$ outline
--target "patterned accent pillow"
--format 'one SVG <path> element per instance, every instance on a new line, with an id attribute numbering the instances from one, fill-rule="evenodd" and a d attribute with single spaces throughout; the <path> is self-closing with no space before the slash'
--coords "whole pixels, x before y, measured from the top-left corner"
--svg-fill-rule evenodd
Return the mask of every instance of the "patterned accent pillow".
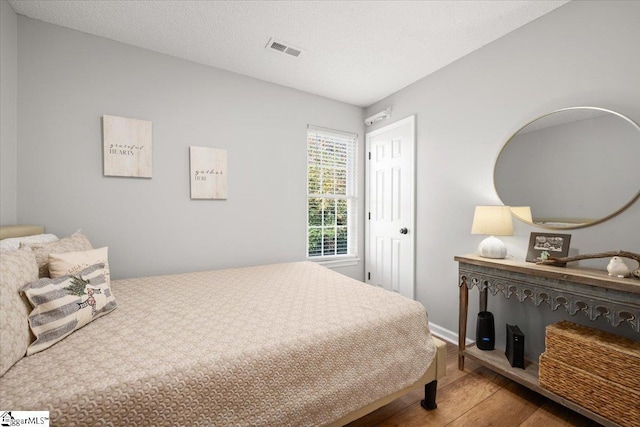
<path id="1" fill-rule="evenodd" d="M 31 244 L 48 243 L 59 240 L 57 236 L 53 234 L 38 234 L 34 235 L 22 237 L 8 238 L 0 241 L 0 250 L 16 250 L 20 248 L 21 244 Z"/>
<path id="2" fill-rule="evenodd" d="M 85 235 L 78 231 L 74 233 L 70 236 L 50 243 L 38 244 L 21 245 L 21 247 L 26 246 L 31 248 L 35 254 L 39 269 L 39 278 L 49 277 L 49 254 L 54 253 L 61 253 L 77 251 L 84 251 L 93 249 L 93 247 Z"/>
<path id="3" fill-rule="evenodd" d="M 54 278 L 69 274 L 76 274 L 88 267 L 100 263 L 105 264 L 106 277 L 106 281 L 110 282 L 110 275 L 108 259 L 108 246 L 96 249 L 85 251 L 68 252 L 57 254 L 49 254 L 49 277 Z"/>
<path id="4" fill-rule="evenodd" d="M 32 339 L 30 335 L 27 318 L 31 308 L 27 300 L 20 295 L 18 291 L 26 284 L 38 278 L 38 269 L 34 253 L 29 249 L 20 249 L 13 251 L 6 251 L 0 252 L 0 377 L 24 356 Z"/>
<path id="5" fill-rule="evenodd" d="M 104 264 L 100 263 L 86 268 L 76 275 L 67 275 L 54 279 L 42 278 L 21 288 L 34 308 L 28 317 L 31 330 L 37 339 L 27 348 L 27 356 L 34 354 L 51 346 L 92 321 L 112 311 L 117 305 L 109 284 L 105 279 L 105 271 Z"/>

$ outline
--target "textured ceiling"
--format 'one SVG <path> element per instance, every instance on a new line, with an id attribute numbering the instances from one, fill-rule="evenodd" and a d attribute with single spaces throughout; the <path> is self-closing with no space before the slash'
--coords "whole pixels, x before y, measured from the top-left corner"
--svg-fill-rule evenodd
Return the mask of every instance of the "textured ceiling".
<path id="1" fill-rule="evenodd" d="M 272 1 L 137 1 L 9 0 L 15 11 L 22 15 L 177 57 L 223 69 L 356 105 L 366 107 L 569 1 L 522 1 Z M 264 48 L 271 37 L 305 50 L 303 54 L 297 58 Z"/>

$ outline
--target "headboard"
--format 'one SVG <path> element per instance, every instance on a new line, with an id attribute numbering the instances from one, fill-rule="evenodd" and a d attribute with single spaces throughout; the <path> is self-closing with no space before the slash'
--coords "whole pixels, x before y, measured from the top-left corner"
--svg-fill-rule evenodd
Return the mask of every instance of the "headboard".
<path id="1" fill-rule="evenodd" d="M 44 226 L 28 225 L 14 225 L 12 226 L 0 226 L 0 240 L 8 238 L 22 237 L 40 234 L 44 233 Z"/>

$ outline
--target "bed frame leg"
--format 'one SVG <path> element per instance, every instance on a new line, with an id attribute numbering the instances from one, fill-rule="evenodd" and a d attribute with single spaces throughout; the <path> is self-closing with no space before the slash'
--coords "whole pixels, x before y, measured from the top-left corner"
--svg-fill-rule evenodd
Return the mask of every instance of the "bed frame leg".
<path id="1" fill-rule="evenodd" d="M 437 380 L 435 380 L 425 385 L 425 399 L 421 401 L 421 405 L 424 409 L 428 410 L 432 410 L 437 408 L 436 400 Z"/>

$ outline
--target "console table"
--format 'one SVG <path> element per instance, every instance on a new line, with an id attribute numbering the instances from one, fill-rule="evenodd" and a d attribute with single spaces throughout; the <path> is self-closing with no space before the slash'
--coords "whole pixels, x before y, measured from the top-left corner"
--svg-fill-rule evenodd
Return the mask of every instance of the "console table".
<path id="1" fill-rule="evenodd" d="M 531 361 L 525 361 L 525 369 L 512 368 L 504 355 L 504 350 L 485 351 L 477 349 L 474 345 L 466 348 L 466 337 L 469 289 L 477 287 L 480 292 L 480 311 L 486 311 L 488 291 L 495 295 L 500 294 L 509 299 L 513 294 L 519 302 L 530 301 L 536 306 L 540 306 L 544 301 L 554 311 L 563 306 L 572 317 L 580 311 L 592 321 L 603 316 L 613 327 L 627 322 L 640 337 L 640 281 L 632 278 L 623 279 L 609 276 L 605 271 L 543 265 L 518 261 L 483 258 L 477 255 L 466 255 L 453 258 L 459 263 L 459 351 L 458 366 L 460 370 L 464 369 L 465 356 L 471 358 L 483 365 L 557 402 L 606 426 L 618 426 L 611 421 L 541 387 L 538 380 L 538 364 Z"/>

